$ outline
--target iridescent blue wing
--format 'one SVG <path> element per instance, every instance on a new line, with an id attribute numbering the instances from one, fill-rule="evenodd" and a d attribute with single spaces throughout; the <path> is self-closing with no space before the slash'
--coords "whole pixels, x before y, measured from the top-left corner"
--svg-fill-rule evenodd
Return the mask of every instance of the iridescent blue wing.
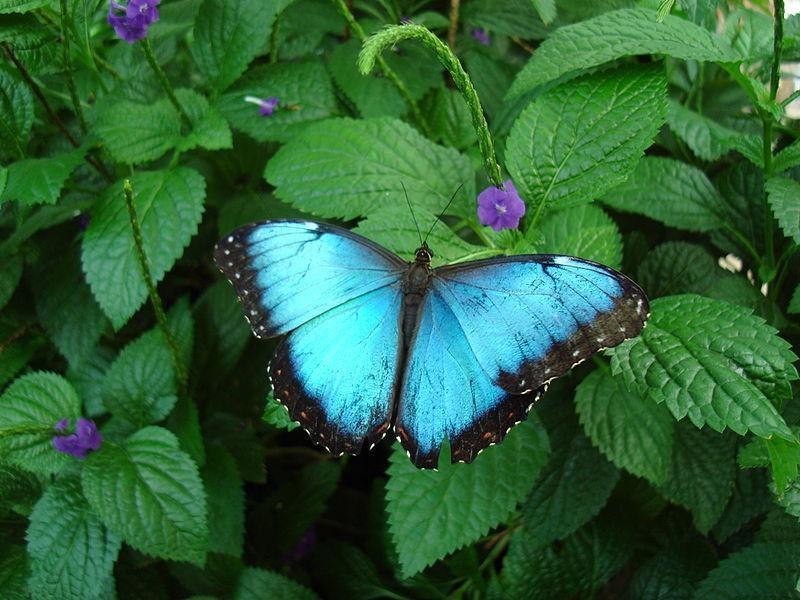
<path id="1" fill-rule="evenodd" d="M 623 275 L 607 267 L 582 259 L 551 255 L 528 255 L 486 260 L 443 267 L 435 270 L 417 333 L 409 352 L 408 365 L 398 407 L 398 435 L 408 451 L 418 454 L 417 461 L 430 462 L 438 452 L 438 443 L 448 436 L 454 460 L 471 461 L 480 449 L 500 440 L 521 418 L 549 381 L 556 378 L 601 349 L 615 346 L 640 332 L 650 311 L 646 297 L 639 287 Z M 449 360 L 450 373 L 443 377 L 441 371 Z M 447 357 L 435 357 L 435 352 L 449 352 Z M 427 413 L 427 424 L 417 417 Z M 457 364 L 462 375 L 452 372 Z"/>
<path id="2" fill-rule="evenodd" d="M 399 258 L 368 240 L 342 228 L 308 221 L 269 221 L 242 227 L 220 241 L 215 252 L 215 261 L 236 288 L 254 332 L 259 337 L 270 337 L 291 332 L 280 345 L 269 369 L 276 399 L 286 406 L 292 419 L 299 421 L 313 439 L 333 453 L 358 452 L 364 440 L 374 443 L 384 435 L 389 426 L 400 352 L 401 278 L 406 266 Z"/>
<path id="3" fill-rule="evenodd" d="M 337 306 L 367 293 L 398 281 L 406 264 L 393 254 L 369 240 L 340 227 L 310 221 L 292 220 L 275 220 L 246 225 L 234 231 L 219 242 L 215 250 L 215 262 L 234 286 L 245 308 L 245 314 L 257 338 L 268 338 L 285 333 Z"/>

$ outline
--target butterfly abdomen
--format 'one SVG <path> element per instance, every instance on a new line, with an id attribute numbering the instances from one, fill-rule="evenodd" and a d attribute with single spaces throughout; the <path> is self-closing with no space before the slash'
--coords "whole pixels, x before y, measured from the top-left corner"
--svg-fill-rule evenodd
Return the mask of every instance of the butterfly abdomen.
<path id="1" fill-rule="evenodd" d="M 431 273 L 429 264 L 417 261 L 411 264 L 406 274 L 403 284 L 403 291 L 404 295 L 403 304 L 404 311 L 402 321 L 403 334 L 405 347 L 408 348 L 416 328 L 419 315 L 419 310 L 430 281 Z"/>

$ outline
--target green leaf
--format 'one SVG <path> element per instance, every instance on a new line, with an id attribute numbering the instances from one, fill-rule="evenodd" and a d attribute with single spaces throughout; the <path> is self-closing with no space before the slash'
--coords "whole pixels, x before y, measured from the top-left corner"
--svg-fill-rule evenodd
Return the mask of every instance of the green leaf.
<path id="1" fill-rule="evenodd" d="M 667 122 L 676 135 L 687 144 L 697 157 L 709 161 L 716 160 L 729 151 L 736 148 L 738 141 L 743 135 L 742 133 L 728 128 L 705 116 L 695 112 L 673 100 L 669 100 L 668 105 Z"/>
<path id="2" fill-rule="evenodd" d="M 744 470 L 738 469 L 732 495 L 722 515 L 715 525 L 712 531 L 716 540 L 723 542 L 730 538 L 733 534 L 741 530 L 756 518 L 765 513 L 773 506 L 773 501 L 767 488 L 767 476 L 763 470 L 749 469 Z"/>
<path id="3" fill-rule="evenodd" d="M 121 184 L 116 183 L 106 189 L 99 200 L 83 240 L 82 263 L 87 280 L 98 303 L 111 320 L 114 327 L 118 330 L 146 300 L 147 292 L 137 257 L 130 223 Z M 200 173 L 185 167 L 179 167 L 172 170 L 135 173 L 130 180 L 135 193 L 134 204 L 142 232 L 144 248 L 154 280 L 158 283 L 178 258 L 196 231 L 202 215 L 205 195 L 205 182 Z"/>
<path id="4" fill-rule="evenodd" d="M 466 49 L 462 59 L 465 63 L 465 67 L 472 80 L 485 111 L 491 115 L 497 114 L 504 106 L 503 98 L 512 80 L 514 72 L 510 65 L 498 59 L 489 49 L 480 46 Z M 475 3 L 470 3 L 465 6 L 471 6 Z"/>
<path id="5" fill-rule="evenodd" d="M 509 135 L 506 147 L 507 167 L 518 190 L 529 203 L 528 220 L 542 204 L 567 207 L 591 201 L 627 179 L 646 148 L 650 146 L 666 116 L 666 84 L 662 66 L 620 68 L 616 71 L 590 75 L 548 91 L 534 100 L 516 120 Z"/>
<path id="6" fill-rule="evenodd" d="M 4 267 L 0 273 L 0 310 L 4 307 L 11 298 L 19 283 L 23 270 L 24 262 L 21 254 L 14 254 L 10 256 L 2 256 L 0 259 L 4 262 Z"/>
<path id="7" fill-rule="evenodd" d="M 364 118 L 371 118 L 385 116 L 398 117 L 404 115 L 408 109 L 404 99 L 399 92 L 387 78 L 373 74 L 365 76 L 359 72 L 356 63 L 361 47 L 361 43 L 354 39 L 342 44 L 338 45 L 331 54 L 328 68 L 335 83 L 356 107 L 360 115 Z"/>
<path id="8" fill-rule="evenodd" d="M 179 447 L 178 441 L 172 433 L 160 427 L 147 427 L 136 432 L 121 445 L 107 443 L 87 459 L 82 474 L 83 491 L 92 508 L 110 530 L 135 549 L 152 556 L 203 564 L 209 543 L 205 492 L 195 464 Z"/>
<path id="9" fill-rule="evenodd" d="M 643 563 L 637 570 L 631 580 L 629 591 L 630 597 L 639 600 L 690 600 L 695 588 L 695 584 L 690 576 L 691 572 L 686 560 L 672 552 L 667 551 L 658 554 Z"/>
<path id="10" fill-rule="evenodd" d="M 656 484 L 664 483 L 670 471 L 672 459 L 674 420 L 666 408 L 629 392 L 604 370 L 596 370 L 583 380 L 576 390 L 575 403 L 584 431 L 605 456 L 617 466 Z"/>
<path id="11" fill-rule="evenodd" d="M 218 102 L 218 109 L 234 128 L 245 133 L 260 142 L 274 141 L 289 142 L 310 123 L 332 116 L 338 112 L 337 105 L 330 80 L 324 66 L 317 60 L 308 60 L 303 62 L 259 65 L 251 69 L 233 86 L 221 96 Z M 266 117 L 259 115 L 257 106 L 244 100 L 248 96 L 263 98 L 277 96 L 281 104 L 271 116 Z"/>
<path id="12" fill-rule="evenodd" d="M 800 569 L 800 546 L 797 542 L 771 543 L 757 543 L 731 554 L 716 567 L 700 585 L 694 598 L 698 600 L 704 600 L 760 598 L 796 598 L 797 575 Z"/>
<path id="13" fill-rule="evenodd" d="M 421 108 L 426 116 L 432 131 L 433 139 L 448 146 L 462 150 L 474 147 L 477 141 L 475 130 L 472 124 L 468 107 L 462 95 L 458 91 L 442 86 L 427 96 Z"/>
<path id="14" fill-rule="evenodd" d="M 41 204 L 54 204 L 59 198 L 62 187 L 72 172 L 82 161 L 84 150 L 78 149 L 54 157 L 26 159 L 14 162 L 8 166 L 8 181 L 0 196 L 0 202 L 17 201 L 22 204 L 28 205 Z"/>
<path id="15" fill-rule="evenodd" d="M 311 567 L 315 575 L 315 581 L 320 585 L 328 598 L 348 598 L 362 600 L 368 600 L 393 597 L 392 590 L 383 584 L 378 569 L 369 556 L 357 547 L 346 542 L 335 540 L 328 540 L 316 546 L 311 558 Z"/>
<path id="16" fill-rule="evenodd" d="M 658 488 L 668 499 L 686 508 L 691 512 L 695 526 L 702 533 L 707 533 L 718 520 L 722 514 L 732 493 L 736 473 L 735 458 L 735 438 L 729 435 L 721 435 L 713 431 L 698 429 L 688 422 L 678 422 L 675 432 L 671 470 L 665 483 Z"/>
<path id="17" fill-rule="evenodd" d="M 29 589 L 33 597 L 83 600 L 105 597 L 103 593 L 113 575 L 112 571 L 121 543 L 118 537 L 106 530 L 99 518 L 93 513 L 81 491 L 80 483 L 73 479 L 60 479 L 49 486 L 34 508 L 26 535 L 30 559 L 31 575 L 29 581 Z"/>
<path id="18" fill-rule="evenodd" d="M 531 0 L 533 6 L 543 23 L 546 25 L 550 24 L 556 17 L 557 12 L 555 0 Z"/>
<path id="19" fill-rule="evenodd" d="M 515 98 L 543 84 L 578 70 L 588 69 L 622 57 L 646 54 L 662 54 L 686 60 L 725 62 L 735 62 L 739 57 L 724 39 L 699 26 L 678 17 L 667 15 L 662 22 L 657 21 L 655 11 L 641 8 L 612 11 L 582 22 L 560 28 L 541 45 L 518 75 L 508 94 L 508 98 Z"/>
<path id="20" fill-rule="evenodd" d="M 769 203 L 785 235 L 792 238 L 796 243 L 800 244 L 800 183 L 785 177 L 773 176 L 766 181 L 766 187 Z"/>
<path id="21" fill-rule="evenodd" d="M 25 151 L 34 118 L 34 103 L 32 93 L 26 84 L 8 67 L 0 64 L 0 120 L 0 157 L 12 158 L 20 158 L 25 156 Z"/>
<path id="22" fill-rule="evenodd" d="M 186 112 L 192 124 L 192 129 L 187 135 L 178 137 L 175 144 L 178 150 L 184 152 L 193 148 L 199 147 L 211 150 L 218 150 L 232 147 L 232 136 L 229 126 L 217 109 L 210 107 L 207 99 L 192 90 L 180 89 L 175 91 L 179 102 Z"/>
<path id="23" fill-rule="evenodd" d="M 788 440 L 794 440 L 793 434 L 766 395 L 770 395 L 798 377 L 792 364 L 796 359 L 788 343 L 776 335 L 776 331 L 747 309 L 695 295 L 680 295 L 657 299 L 651 303 L 652 317 L 639 337 L 627 341 L 611 351 L 613 373 L 622 375 L 627 388 L 658 403 L 665 403 L 677 420 L 687 416 L 696 427 L 707 425 L 720 432 L 728 427 L 741 435 L 749 431 L 766 438 L 776 435 Z"/>
<path id="24" fill-rule="evenodd" d="M 265 47 L 269 39 L 279 2 L 272 0 L 265 2 L 257 0 L 203 0 L 199 10 L 194 29 L 194 43 L 189 47 L 199 69 L 211 87 L 217 92 L 223 91 L 243 73 L 249 64 Z"/>
<path id="25" fill-rule="evenodd" d="M 534 2 L 542 2 L 545 6 L 551 0 L 474 0 L 463 5 L 463 18 L 472 28 L 482 28 L 501 35 L 519 37 L 526 39 L 544 39 L 547 35 L 548 31 L 537 12 Z"/>
<path id="26" fill-rule="evenodd" d="M 42 494 L 42 486 L 37 476 L 7 464 L 1 464 L 0 469 L 0 509 L 13 511 L 27 516 L 33 510 L 33 506 Z"/>
<path id="27" fill-rule="evenodd" d="M 66 250 L 62 249 L 51 259 L 43 261 L 35 271 L 33 283 L 37 316 L 55 346 L 71 365 L 77 365 L 92 353 L 107 323 L 105 316 L 93 297 L 81 270 L 80 259 L 75 245 Z"/>
<path id="28" fill-rule="evenodd" d="M 581 528 L 559 545 L 541 546 L 527 544 L 525 530 L 514 536 L 508 553 L 504 560 L 500 579 L 504 593 L 502 597 L 513 600 L 534 598 L 538 599 L 588 598 L 596 596 L 595 591 L 599 589 L 629 561 L 633 552 L 632 538 L 619 523 L 610 523 L 604 520 L 595 520 Z"/>
<path id="29" fill-rule="evenodd" d="M 80 400 L 71 385 L 59 375 L 47 372 L 33 372 L 19 378 L 7 388 L 0 398 L 0 454 L 6 462 L 37 474 L 48 475 L 56 472 L 73 459 L 67 455 L 56 451 L 52 445 L 55 424 L 65 418 L 76 419 L 81 413 Z"/>
<path id="30" fill-rule="evenodd" d="M 273 600 L 314 600 L 318 597 L 312 591 L 296 582 L 275 572 L 247 566 L 242 572 L 233 595 L 233 600 L 260 600 L 266 598 Z"/>
<path id="31" fill-rule="evenodd" d="M 26 580 L 29 571 L 27 554 L 25 548 L 16 544 L 6 543 L 0 544 L 0 586 L 6 600 L 29 600 Z"/>
<path id="32" fill-rule="evenodd" d="M 284 429 L 291 431 L 300 426 L 300 423 L 291 419 L 286 406 L 275 400 L 274 396 L 271 392 L 267 398 L 262 419 L 268 424 L 279 429 Z"/>
<path id="33" fill-rule="evenodd" d="M 700 294 L 706 293 L 717 280 L 725 275 L 725 271 L 720 269 L 715 259 L 706 249 L 699 245 L 681 241 L 674 241 L 661 244 L 650 250 L 639 265 L 637 272 L 637 281 L 647 293 L 650 298 L 688 292 Z"/>
<path id="34" fill-rule="evenodd" d="M 555 540 L 566 538 L 596 515 L 606 503 L 619 478 L 619 471 L 592 446 L 588 438 L 577 430 L 577 425 L 571 413 L 568 420 L 549 430 L 554 451 L 547 465 L 534 485 L 522 508 L 522 513 L 525 519 L 525 544 L 529 548 L 546 546 Z"/>
<path id="35" fill-rule="evenodd" d="M 472 464 L 451 464 L 446 456 L 440 460 L 438 471 L 416 469 L 407 458 L 404 451 L 396 445 L 390 457 L 389 478 L 387 485 L 388 523 L 400 563 L 402 578 L 410 577 L 444 556 L 474 541 L 508 516 L 528 491 L 531 483 L 544 465 L 548 451 L 547 436 L 533 412 L 525 422 L 514 428 L 500 445 L 488 448 L 478 456 Z"/>
<path id="36" fill-rule="evenodd" d="M 771 491 L 776 495 L 777 504 L 783 507 L 787 514 L 800 519 L 800 480 L 795 479 L 789 483 L 787 488 L 778 491 L 777 487 L 774 482 L 770 486 Z"/>
<path id="37" fill-rule="evenodd" d="M 646 157 L 641 160 L 628 180 L 621 185 L 613 189 L 603 198 L 603 202 L 614 209 L 643 215 L 670 226 L 691 231 L 706 231 L 720 227 L 722 223 L 720 216 L 722 201 L 714 187 L 702 171 L 685 163 L 670 158 Z"/>
<path id="38" fill-rule="evenodd" d="M 794 142 L 776 154 L 772 163 L 772 169 L 773 173 L 778 173 L 792 168 L 800 164 L 800 142 Z"/>
<path id="39" fill-rule="evenodd" d="M 543 236 L 540 252 L 569 255 L 589 259 L 616 268 L 620 267 L 622 259 L 622 239 L 615 222 L 599 207 L 592 205 L 583 205 L 551 213 L 542 220 L 536 231 Z"/>
<path id="40" fill-rule="evenodd" d="M 245 496 L 236 462 L 227 450 L 215 443 L 207 448 L 206 462 L 201 472 L 208 503 L 209 551 L 238 557 L 242 555 L 244 539 Z"/>
<path id="41" fill-rule="evenodd" d="M 405 205 L 404 184 L 410 198 L 437 215 L 461 184 L 472 179 L 474 170 L 468 159 L 454 150 L 433 144 L 408 125 L 396 119 L 381 118 L 366 120 L 334 119 L 312 125 L 278 151 L 267 164 L 265 175 L 268 182 L 276 188 L 276 196 L 300 209 L 319 216 L 349 219 L 369 214 L 386 205 Z"/>
<path id="42" fill-rule="evenodd" d="M 245 481 L 263 484 L 266 480 L 264 465 L 264 448 L 252 424 L 225 412 L 216 412 L 203 423 L 203 433 L 208 441 L 221 443 L 233 456 L 236 460 L 239 472 Z"/>
<path id="43" fill-rule="evenodd" d="M 51 3 L 51 0 L 0 0 L 0 14 L 15 13 L 24 13 L 46 6 Z"/>
<path id="44" fill-rule="evenodd" d="M 416 250 L 420 245 L 419 235 L 415 226 L 407 205 L 390 205 L 373 212 L 353 230 L 376 242 L 407 260 L 413 260 Z M 413 210 L 423 236 L 427 233 L 429 227 L 433 227 L 427 240 L 434 253 L 433 262 L 434 266 L 498 255 L 499 250 L 479 246 L 465 241 L 443 222 L 422 206 L 417 205 Z"/>
<path id="45" fill-rule="evenodd" d="M 791 481 L 796 480 L 798 473 L 798 465 L 800 465 L 800 443 L 796 442 L 791 442 L 778 438 L 774 438 L 767 440 L 760 440 L 763 444 L 768 455 L 772 474 L 777 494 L 780 497 Z"/>
<path id="46" fill-rule="evenodd" d="M 763 202 L 753 200 L 764 198 L 765 193 L 763 174 L 761 170 L 750 163 L 741 161 L 731 165 L 720 173 L 715 179 L 715 183 L 722 199 L 720 217 L 735 230 L 730 233 L 727 228 L 712 231 L 711 236 L 713 243 L 727 252 L 732 251 L 739 256 L 758 255 L 763 251 L 764 240 L 765 214 Z"/>
<path id="47" fill-rule="evenodd" d="M 800 284 L 795 289 L 786 312 L 793 314 L 800 314 Z"/>

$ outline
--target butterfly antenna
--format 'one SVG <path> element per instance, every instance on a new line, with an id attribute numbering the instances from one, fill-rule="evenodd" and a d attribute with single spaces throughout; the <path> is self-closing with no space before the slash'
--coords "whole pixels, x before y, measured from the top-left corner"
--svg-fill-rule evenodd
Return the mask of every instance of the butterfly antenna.
<path id="1" fill-rule="evenodd" d="M 423 239 L 423 243 L 425 242 L 437 223 L 441 218 L 447 210 L 465 183 L 462 182 L 455 191 L 444 208 L 437 217 L 426 234 L 425 238 Z"/>
<path id="2" fill-rule="evenodd" d="M 410 210 L 418 235 L 420 242 L 420 248 L 423 244 L 423 240 L 419 226 L 411 203 L 405 187 L 402 181 L 400 181 L 402 187 L 405 195 L 406 200 Z"/>

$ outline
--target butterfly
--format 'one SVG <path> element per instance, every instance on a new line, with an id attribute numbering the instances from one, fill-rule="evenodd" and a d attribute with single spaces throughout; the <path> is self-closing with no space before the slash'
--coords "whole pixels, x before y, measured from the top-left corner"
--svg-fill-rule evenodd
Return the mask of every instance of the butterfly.
<path id="1" fill-rule="evenodd" d="M 368 239 L 338 226 L 305 220 L 270 220 L 243 226 L 222 239 L 215 248 L 215 262 L 236 289 L 253 332 L 259 339 L 284 335 L 268 368 L 275 397 L 316 442 L 332 454 L 359 453 L 365 443 L 371 448 L 392 429 L 417 468 L 436 468 L 442 441 L 449 439 L 452 462 L 471 462 L 483 448 L 499 443 L 514 425 L 522 420 L 550 382 L 600 350 L 612 347 L 640 333 L 650 312 L 647 297 L 637 284 L 611 268 L 580 258 L 547 254 L 508 256 L 431 268 L 432 252 L 424 240 L 410 263 Z"/>

